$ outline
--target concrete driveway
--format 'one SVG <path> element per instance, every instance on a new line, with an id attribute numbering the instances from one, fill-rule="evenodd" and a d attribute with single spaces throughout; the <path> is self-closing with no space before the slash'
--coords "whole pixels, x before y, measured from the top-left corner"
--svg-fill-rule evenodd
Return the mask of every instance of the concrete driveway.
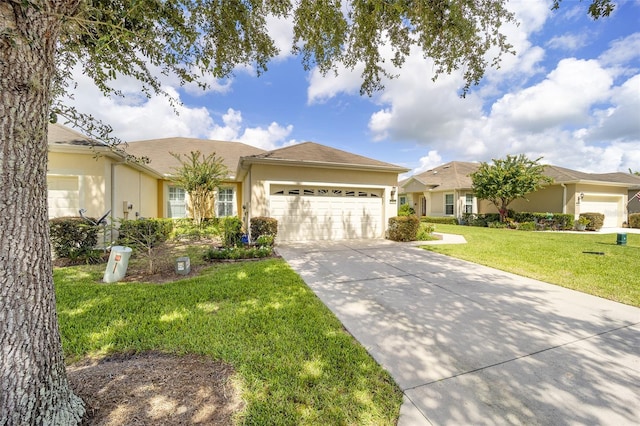
<path id="1" fill-rule="evenodd" d="M 640 309 L 422 250 L 405 244 L 376 239 L 372 241 L 321 242 L 278 245 L 278 251 L 352 334 L 393 377 L 405 394 L 399 425 L 538 424 L 554 425 L 595 424 L 624 425 L 640 423 Z M 637 271 L 629 271 L 632 279 L 640 281 Z"/>

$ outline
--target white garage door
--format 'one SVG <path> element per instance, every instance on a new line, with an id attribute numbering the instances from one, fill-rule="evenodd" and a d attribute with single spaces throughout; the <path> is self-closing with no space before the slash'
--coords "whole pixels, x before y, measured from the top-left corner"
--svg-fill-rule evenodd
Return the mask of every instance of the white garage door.
<path id="1" fill-rule="evenodd" d="M 278 240 L 285 241 L 332 240 L 383 237 L 383 204 L 382 189 L 294 186 L 272 185 L 270 193 L 270 216 L 278 220 Z"/>
<path id="2" fill-rule="evenodd" d="M 65 216 L 78 216 L 79 206 L 79 184 L 77 176 L 47 176 L 48 192 L 48 200 L 49 218 Z"/>
<path id="3" fill-rule="evenodd" d="M 580 205 L 580 212 L 583 213 L 592 212 L 601 213 L 605 215 L 603 227 L 618 227 L 622 225 L 622 198 L 613 196 L 603 196 L 585 195 Z"/>

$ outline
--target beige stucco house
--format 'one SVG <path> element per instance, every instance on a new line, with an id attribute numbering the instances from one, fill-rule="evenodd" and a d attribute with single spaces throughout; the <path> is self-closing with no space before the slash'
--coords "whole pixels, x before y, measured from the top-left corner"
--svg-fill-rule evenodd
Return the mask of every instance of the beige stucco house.
<path id="1" fill-rule="evenodd" d="M 629 200 L 635 193 L 634 188 L 640 187 L 640 177 L 625 173 L 594 174 L 581 172 L 556 166 L 548 165 L 545 169 L 545 174 L 553 179 L 553 183 L 527 196 L 527 198 L 514 201 L 509 207 L 515 211 L 528 212 L 543 212 L 572 214 L 577 218 L 580 213 L 589 212 L 599 212 L 605 215 L 604 227 L 620 227 L 627 221 Z M 478 200 L 473 193 L 470 174 L 478 169 L 479 163 L 453 161 L 437 167 L 399 182 L 399 205 L 408 204 L 421 216 L 449 216 L 460 218 L 465 213 L 497 213 L 495 206 L 485 200 Z"/>
<path id="2" fill-rule="evenodd" d="M 384 237 L 389 218 L 396 215 L 397 207 L 396 190 L 398 175 L 408 170 L 394 165 L 311 142 L 307 142 L 271 151 L 266 151 L 242 143 L 184 138 L 170 138 L 130 142 L 125 149 L 127 154 L 150 159 L 145 165 L 127 161 L 127 155 L 92 143 L 85 136 L 58 124 L 50 126 L 49 137 L 50 150 L 48 179 L 50 217 L 77 215 L 79 209 L 86 209 L 87 215 L 97 217 L 110 210 L 112 219 L 143 217 L 178 218 L 189 216 L 188 194 L 171 183 L 171 174 L 180 164 L 171 153 L 186 155 L 195 150 L 205 155 L 215 152 L 227 166 L 229 174 L 212 201 L 215 216 L 239 216 L 247 225 L 252 217 L 265 216 L 277 218 L 279 224 L 278 237 L 279 241 L 306 240 L 327 240 Z"/>

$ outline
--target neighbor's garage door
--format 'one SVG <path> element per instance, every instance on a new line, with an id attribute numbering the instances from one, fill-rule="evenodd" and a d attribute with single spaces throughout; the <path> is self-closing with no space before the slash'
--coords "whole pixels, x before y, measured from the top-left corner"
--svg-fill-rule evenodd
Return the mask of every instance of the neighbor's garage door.
<path id="1" fill-rule="evenodd" d="M 617 227 L 621 226 L 622 218 L 622 197 L 585 195 L 581 202 L 580 211 L 582 213 L 592 212 L 601 213 L 605 215 L 603 227 Z"/>
<path id="2" fill-rule="evenodd" d="M 48 194 L 48 200 L 49 218 L 65 216 L 78 216 L 79 206 L 79 185 L 77 176 L 47 176 Z"/>
<path id="3" fill-rule="evenodd" d="M 334 240 L 383 237 L 383 204 L 382 189 L 296 186 L 288 186 L 272 185 L 270 192 L 270 216 L 278 220 L 278 241 Z"/>

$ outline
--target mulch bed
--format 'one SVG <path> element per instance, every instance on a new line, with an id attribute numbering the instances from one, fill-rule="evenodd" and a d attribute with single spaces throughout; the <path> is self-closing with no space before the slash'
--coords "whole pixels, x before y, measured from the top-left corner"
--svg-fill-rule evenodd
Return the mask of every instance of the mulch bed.
<path id="1" fill-rule="evenodd" d="M 234 370 L 230 365 L 194 355 L 174 356 L 157 352 L 148 352 L 134 355 L 120 354 L 98 360 L 86 359 L 67 367 L 67 372 L 73 391 L 85 401 L 86 413 L 82 425 L 118 426 L 125 425 L 233 425 L 232 416 L 243 408 L 243 404 L 233 383 Z"/>

